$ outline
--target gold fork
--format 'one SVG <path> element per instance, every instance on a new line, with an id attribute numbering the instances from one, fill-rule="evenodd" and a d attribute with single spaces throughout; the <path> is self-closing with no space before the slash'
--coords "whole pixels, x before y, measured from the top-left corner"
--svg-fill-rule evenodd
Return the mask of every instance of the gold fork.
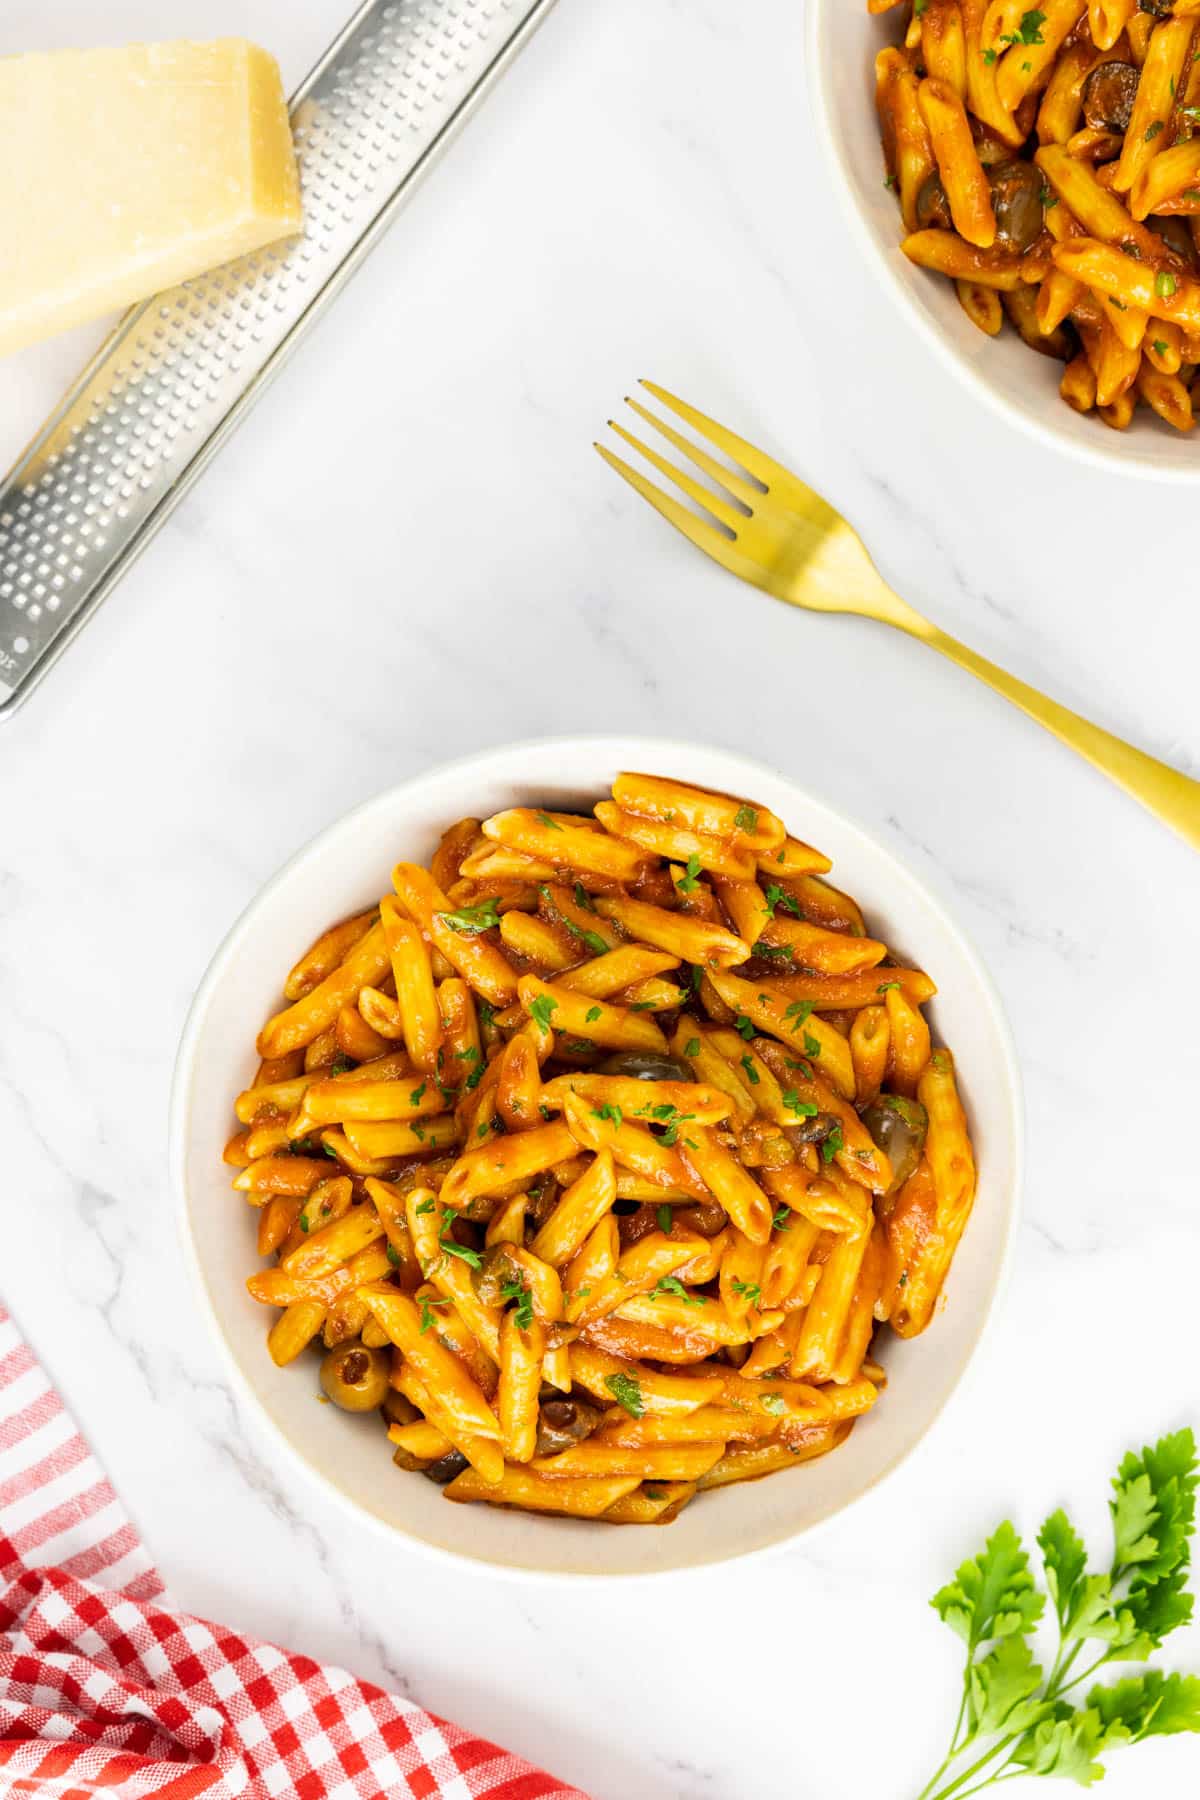
<path id="1" fill-rule="evenodd" d="M 626 398 L 631 409 L 719 487 L 717 493 L 612 419 L 609 426 L 709 516 L 705 519 L 657 486 L 602 444 L 594 446 L 608 463 L 687 538 L 732 573 L 788 603 L 814 611 L 855 614 L 893 626 L 971 672 L 1103 772 L 1194 847 L 1200 849 L 1200 783 L 1089 722 L 995 665 L 923 618 L 884 583 L 854 529 L 808 485 L 753 445 L 654 383 L 643 380 L 642 387 L 745 471 L 744 475 L 728 468 L 633 398 Z"/>

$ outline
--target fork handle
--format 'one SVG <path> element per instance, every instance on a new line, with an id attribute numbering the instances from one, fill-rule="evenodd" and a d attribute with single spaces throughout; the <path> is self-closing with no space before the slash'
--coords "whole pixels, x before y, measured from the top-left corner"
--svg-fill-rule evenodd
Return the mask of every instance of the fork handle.
<path id="1" fill-rule="evenodd" d="M 896 621 L 911 635 L 924 642 L 992 688 L 1108 776 L 1194 848 L 1200 850 L 1200 783 L 1095 725 L 989 661 L 915 613 L 910 620 Z"/>

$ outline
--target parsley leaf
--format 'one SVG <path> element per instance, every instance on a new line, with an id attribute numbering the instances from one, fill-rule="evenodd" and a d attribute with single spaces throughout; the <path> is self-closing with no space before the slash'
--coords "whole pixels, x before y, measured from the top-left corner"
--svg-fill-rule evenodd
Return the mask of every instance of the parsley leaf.
<path id="1" fill-rule="evenodd" d="M 558 1002 L 551 996 L 547 994 L 540 994 L 532 1001 L 528 1009 L 530 1017 L 543 1029 L 547 1030 L 551 1029 L 550 1022 L 551 1014 L 558 1008 Z"/>
<path id="2" fill-rule="evenodd" d="M 429 1331 L 436 1323 L 432 1308 L 445 1306 L 450 1303 L 443 1297 L 421 1296 L 420 1303 L 419 1333 L 423 1335 Z"/>
<path id="3" fill-rule="evenodd" d="M 701 1048 L 700 1040 L 696 1037 L 689 1039 L 684 1049 L 684 1054 L 686 1058 L 691 1059 L 699 1055 Z"/>
<path id="4" fill-rule="evenodd" d="M 550 816 L 547 812 L 542 811 L 538 811 L 535 816 L 545 828 L 556 831 L 563 831 L 564 827 Z"/>
<path id="5" fill-rule="evenodd" d="M 617 1130 L 621 1128 L 623 1121 L 623 1113 L 620 1106 L 610 1103 L 604 1103 L 601 1107 L 591 1109 L 592 1116 L 604 1121 L 611 1121 Z"/>
<path id="6" fill-rule="evenodd" d="M 436 915 L 456 934 L 471 935 L 478 934 L 499 925 L 500 919 L 497 900 L 493 898 L 476 906 L 466 907 L 454 912 L 443 912 Z"/>
<path id="7" fill-rule="evenodd" d="M 931 1603 L 942 1619 L 972 1648 L 992 1638 L 1028 1632 L 1041 1616 L 1044 1603 L 1034 1584 L 1027 1553 L 1011 1522 L 1000 1525 L 979 1555 L 961 1564 L 953 1581 L 937 1592 Z"/>
<path id="8" fill-rule="evenodd" d="M 678 892 L 689 895 L 698 888 L 701 865 L 698 853 L 688 856 L 685 873 L 676 882 Z"/>
<path id="9" fill-rule="evenodd" d="M 601 1006 L 593 1005 L 587 1012 L 585 1016 L 585 1023 L 592 1023 L 601 1018 L 602 1014 Z"/>
<path id="10" fill-rule="evenodd" d="M 802 913 L 798 902 L 777 883 L 769 883 L 765 893 L 765 906 L 769 917 L 774 918 L 776 910 L 781 904 L 786 911 L 797 917 Z"/>
<path id="11" fill-rule="evenodd" d="M 640 1384 L 637 1379 L 623 1372 L 619 1372 L 605 1377 L 605 1385 L 618 1403 L 634 1418 L 640 1418 L 644 1415 L 645 1407 Z"/>
<path id="12" fill-rule="evenodd" d="M 441 1248 L 445 1253 L 464 1262 L 474 1270 L 482 1269 L 482 1259 L 478 1252 L 471 1248 L 460 1244 L 443 1232 L 438 1241 Z"/>
<path id="13" fill-rule="evenodd" d="M 784 1022 L 793 1021 L 791 1031 L 795 1032 L 801 1029 L 814 1010 L 814 1003 L 810 1001 L 797 1001 L 789 1004 L 784 1013 Z"/>
<path id="14" fill-rule="evenodd" d="M 520 1330 L 530 1330 L 534 1320 L 532 1289 L 523 1279 L 515 1279 L 502 1285 L 500 1291 L 501 1300 L 505 1302 L 516 1301 L 513 1315 L 516 1324 Z"/>
<path id="15" fill-rule="evenodd" d="M 735 1028 L 744 1040 L 748 1042 L 752 1040 L 756 1034 L 756 1027 L 747 1015 L 739 1012 L 735 1018 Z"/>

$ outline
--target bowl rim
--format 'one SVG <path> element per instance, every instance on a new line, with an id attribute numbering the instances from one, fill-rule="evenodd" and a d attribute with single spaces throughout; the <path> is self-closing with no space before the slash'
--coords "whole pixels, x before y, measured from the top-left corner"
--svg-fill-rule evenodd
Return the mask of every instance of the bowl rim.
<path id="1" fill-rule="evenodd" d="M 516 740 L 429 765 L 403 781 L 384 788 L 332 819 L 289 857 L 243 907 L 215 949 L 189 1007 L 181 1033 L 172 1076 L 168 1116 L 169 1180 L 182 1250 L 198 1305 L 238 1395 L 267 1437 L 283 1449 L 286 1460 L 357 1520 L 366 1522 L 389 1541 L 456 1568 L 517 1581 L 542 1583 L 680 1580 L 706 1569 L 776 1554 L 843 1519 L 921 1450 L 978 1373 L 981 1347 L 995 1325 L 1011 1279 L 1023 1202 L 1026 1139 L 1023 1086 L 1012 1032 L 998 988 L 981 956 L 938 891 L 858 821 L 783 771 L 724 747 L 644 734 L 589 733 Z M 585 748 L 621 767 L 670 766 L 669 758 L 703 751 L 717 754 L 731 771 L 731 791 L 753 792 L 757 776 L 785 781 L 802 798 L 833 813 L 844 829 L 896 864 L 927 900 L 970 967 L 985 1001 L 1004 1072 L 1003 1109 L 1013 1155 L 1000 1253 L 990 1291 L 974 1325 L 959 1374 L 913 1441 L 894 1455 L 846 1502 L 765 1542 L 742 1547 L 735 1542 L 683 1564 L 639 1570 L 550 1569 L 500 1563 L 471 1551 L 433 1544 L 361 1503 L 313 1464 L 259 1398 L 224 1329 L 206 1277 L 192 1223 L 192 1205 L 187 1176 L 188 1123 L 200 1037 L 211 1001 L 260 909 L 302 872 L 331 836 L 374 811 L 386 812 L 429 781 L 461 775 L 500 756 L 511 758 L 548 748 L 574 752 Z"/>
<path id="2" fill-rule="evenodd" d="M 835 135 L 832 106 L 822 78 L 824 21 L 838 6 L 865 5 L 865 0 L 808 0 L 805 52 L 811 113 L 816 123 L 844 217 L 872 269 L 885 281 L 893 297 L 944 366 L 949 367 L 972 393 L 1011 425 L 1037 439 L 1044 447 L 1111 474 L 1133 475 L 1140 479 L 1183 485 L 1200 482 L 1200 457 L 1192 464 L 1159 463 L 1144 456 L 1122 433 L 1111 433 L 1094 444 L 1068 437 L 1063 429 L 1018 407 L 996 388 L 988 378 L 964 360 L 917 299 L 909 283 L 901 278 L 863 214 Z"/>

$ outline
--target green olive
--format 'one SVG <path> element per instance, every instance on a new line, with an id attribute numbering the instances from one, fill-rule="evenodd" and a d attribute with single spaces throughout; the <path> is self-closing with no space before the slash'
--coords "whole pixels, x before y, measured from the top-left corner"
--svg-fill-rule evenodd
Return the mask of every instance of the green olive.
<path id="1" fill-rule="evenodd" d="M 883 1093 L 863 1111 L 861 1117 L 873 1140 L 888 1157 L 892 1168 L 892 1183 L 889 1192 L 896 1192 L 915 1170 L 924 1147 L 928 1126 L 928 1117 L 925 1107 L 918 1102 L 895 1094 Z"/>
<path id="2" fill-rule="evenodd" d="M 387 1396 L 389 1388 L 389 1360 L 380 1350 L 367 1348 L 356 1342 L 336 1347 L 326 1355 L 321 1364 L 320 1379 L 322 1388 L 329 1399 L 345 1410 L 352 1412 L 366 1412 L 380 1407 Z"/>

